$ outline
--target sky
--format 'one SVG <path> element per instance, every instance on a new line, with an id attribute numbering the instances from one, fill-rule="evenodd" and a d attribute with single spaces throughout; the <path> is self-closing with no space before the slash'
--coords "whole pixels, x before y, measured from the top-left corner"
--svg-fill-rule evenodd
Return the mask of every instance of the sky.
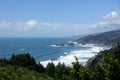
<path id="1" fill-rule="evenodd" d="M 0 0 L 0 37 L 66 37 L 79 35 L 83 35 L 96 33 L 108 31 L 118 29 L 120 29 L 120 0 Z"/>

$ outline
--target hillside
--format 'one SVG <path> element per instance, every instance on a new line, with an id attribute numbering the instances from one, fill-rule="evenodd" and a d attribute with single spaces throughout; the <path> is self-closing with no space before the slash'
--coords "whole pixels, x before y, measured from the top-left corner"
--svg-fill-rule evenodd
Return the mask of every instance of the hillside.
<path id="1" fill-rule="evenodd" d="M 97 34 L 89 35 L 85 37 L 80 38 L 77 40 L 75 40 L 79 43 L 84 44 L 91 44 L 104 45 L 116 45 L 117 42 L 120 41 L 120 30 L 113 30 L 115 31 L 111 31 Z"/>
<path id="2" fill-rule="evenodd" d="M 120 55 L 120 45 L 117 46 L 119 47 L 112 47 L 111 49 L 107 50 L 101 51 L 95 56 L 89 59 L 86 63 L 85 67 L 90 68 L 92 68 L 96 66 L 97 65 L 102 64 L 100 63 L 105 62 L 103 61 L 105 57 L 113 57 L 114 55 L 114 59 L 119 59 Z"/>

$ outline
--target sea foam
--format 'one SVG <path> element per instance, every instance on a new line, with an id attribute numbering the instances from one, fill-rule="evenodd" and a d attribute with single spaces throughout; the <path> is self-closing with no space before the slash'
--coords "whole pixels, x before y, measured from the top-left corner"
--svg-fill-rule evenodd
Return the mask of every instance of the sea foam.
<path id="1" fill-rule="evenodd" d="M 64 55 L 65 53 L 64 57 L 62 54 L 58 59 L 52 61 L 52 60 L 41 61 L 40 63 L 46 67 L 46 65 L 50 62 L 52 62 L 56 65 L 60 62 L 65 64 L 67 66 L 71 66 L 72 64 L 70 63 L 75 62 L 75 55 L 78 59 L 79 63 L 82 63 L 80 64 L 84 65 L 88 59 L 94 56 L 100 51 L 107 49 L 107 47 L 100 47 L 92 45 L 82 45 L 80 46 L 89 47 L 87 46 L 91 47 L 91 48 L 83 50 L 74 50 L 70 52 L 65 52 Z"/>

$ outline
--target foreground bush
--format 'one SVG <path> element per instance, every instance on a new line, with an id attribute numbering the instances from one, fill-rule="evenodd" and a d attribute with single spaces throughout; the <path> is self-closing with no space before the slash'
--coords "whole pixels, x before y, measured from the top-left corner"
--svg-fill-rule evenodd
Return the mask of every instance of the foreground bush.
<path id="1" fill-rule="evenodd" d="M 43 77 L 41 76 L 43 75 L 35 71 L 26 69 L 26 68 L 21 67 L 17 67 L 9 65 L 5 65 L 7 66 L 0 66 L 0 80 L 52 80 L 52 79 L 46 76 L 45 78 L 45 76 Z"/>

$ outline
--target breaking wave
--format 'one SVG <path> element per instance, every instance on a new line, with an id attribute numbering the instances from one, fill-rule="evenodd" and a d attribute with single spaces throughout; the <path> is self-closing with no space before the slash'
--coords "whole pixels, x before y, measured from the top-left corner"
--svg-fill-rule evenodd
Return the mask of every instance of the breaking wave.
<path id="1" fill-rule="evenodd" d="M 83 65 L 85 65 L 86 61 L 90 58 L 94 56 L 100 51 L 107 49 L 109 48 L 107 47 L 101 47 L 90 45 L 83 45 L 81 46 L 88 47 L 88 46 L 92 48 L 81 50 L 75 50 L 68 52 L 64 52 L 64 55 L 61 55 L 58 59 L 54 60 L 48 60 L 39 62 L 46 67 L 46 65 L 50 62 L 52 62 L 56 65 L 60 62 L 65 64 L 67 66 L 71 66 L 72 64 L 71 63 L 75 61 L 75 55 L 77 57 L 79 62 Z"/>

